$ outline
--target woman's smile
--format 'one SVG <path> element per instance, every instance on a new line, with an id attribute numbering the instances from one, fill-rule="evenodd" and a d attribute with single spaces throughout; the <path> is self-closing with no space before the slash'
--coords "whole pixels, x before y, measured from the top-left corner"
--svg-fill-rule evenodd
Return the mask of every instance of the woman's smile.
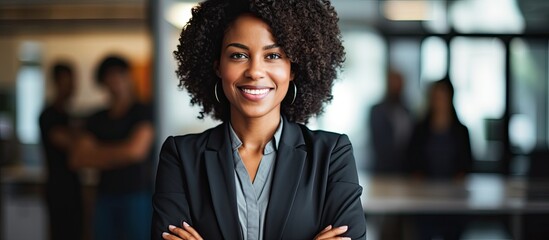
<path id="1" fill-rule="evenodd" d="M 259 86 L 252 86 L 247 85 L 243 86 L 239 86 L 238 88 L 242 94 L 242 96 L 248 100 L 253 101 L 258 101 L 263 99 L 268 96 L 268 95 L 274 88 Z"/>

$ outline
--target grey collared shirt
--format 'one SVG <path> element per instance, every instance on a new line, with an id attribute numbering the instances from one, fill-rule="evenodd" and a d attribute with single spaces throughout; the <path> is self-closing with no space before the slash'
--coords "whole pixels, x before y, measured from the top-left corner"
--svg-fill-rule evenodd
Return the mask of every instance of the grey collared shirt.
<path id="1" fill-rule="evenodd" d="M 266 212 L 269 201 L 270 192 L 273 175 L 274 163 L 276 158 L 277 146 L 279 142 L 283 126 L 282 119 L 272 139 L 266 144 L 260 164 L 253 183 L 252 182 L 239 154 L 238 149 L 243 145 L 230 124 L 230 135 L 232 144 L 233 156 L 235 167 L 235 175 L 236 195 L 238 208 L 239 222 L 244 240 L 258 240 L 263 239 Z"/>

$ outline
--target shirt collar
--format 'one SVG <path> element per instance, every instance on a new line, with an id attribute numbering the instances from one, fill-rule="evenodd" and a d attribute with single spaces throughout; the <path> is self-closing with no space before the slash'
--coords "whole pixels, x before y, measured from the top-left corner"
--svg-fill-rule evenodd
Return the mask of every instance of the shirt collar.
<path id="1" fill-rule="evenodd" d="M 269 141 L 265 147 L 264 152 L 263 154 L 266 155 L 272 153 L 272 152 L 277 150 L 279 141 L 280 141 L 281 136 L 283 127 L 283 121 L 282 117 L 281 117 L 279 125 L 273 136 L 273 138 Z M 241 141 L 238 137 L 232 126 L 233 125 L 229 123 L 230 135 L 232 146 L 232 150 L 235 151 L 242 146 L 242 142 Z"/>

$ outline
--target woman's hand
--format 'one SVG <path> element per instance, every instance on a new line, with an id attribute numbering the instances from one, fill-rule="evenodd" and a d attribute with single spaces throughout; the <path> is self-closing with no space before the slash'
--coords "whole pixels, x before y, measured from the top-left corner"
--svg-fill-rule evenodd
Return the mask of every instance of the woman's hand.
<path id="1" fill-rule="evenodd" d="M 333 228 L 331 224 L 329 226 L 322 230 L 314 239 L 315 240 L 351 240 L 351 238 L 345 237 L 340 237 L 338 236 L 344 233 L 348 230 L 348 226 L 342 226 L 335 228 Z"/>
<path id="2" fill-rule="evenodd" d="M 183 228 L 181 228 L 171 225 L 168 227 L 171 233 L 164 232 L 162 235 L 163 239 L 168 240 L 203 240 L 203 238 L 199 235 L 197 231 L 185 222 L 183 222 Z"/>

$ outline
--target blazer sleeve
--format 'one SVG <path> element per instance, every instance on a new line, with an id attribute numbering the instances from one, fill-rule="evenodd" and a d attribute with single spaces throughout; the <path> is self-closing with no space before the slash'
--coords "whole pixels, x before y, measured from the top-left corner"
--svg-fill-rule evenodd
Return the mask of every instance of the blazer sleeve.
<path id="1" fill-rule="evenodd" d="M 329 172 L 327 188 L 327 193 L 323 218 L 325 226 L 332 225 L 335 227 L 347 225 L 349 230 L 343 235 L 355 239 L 366 239 L 366 224 L 365 217 L 361 202 L 362 187 L 359 185 L 356 166 L 351 143 L 346 135 L 341 135 L 338 140 L 335 147 L 332 152 L 330 159 Z"/>
<path id="2" fill-rule="evenodd" d="M 190 220 L 190 212 L 189 207 L 184 189 L 184 180 L 182 172 L 182 163 L 173 137 L 169 137 L 163 144 L 161 149 L 156 178 L 155 192 L 153 196 L 153 213 L 151 235 L 151 240 L 162 239 L 162 232 L 168 232 L 168 225 L 181 226 L 182 220 L 187 219 L 186 221 Z"/>

